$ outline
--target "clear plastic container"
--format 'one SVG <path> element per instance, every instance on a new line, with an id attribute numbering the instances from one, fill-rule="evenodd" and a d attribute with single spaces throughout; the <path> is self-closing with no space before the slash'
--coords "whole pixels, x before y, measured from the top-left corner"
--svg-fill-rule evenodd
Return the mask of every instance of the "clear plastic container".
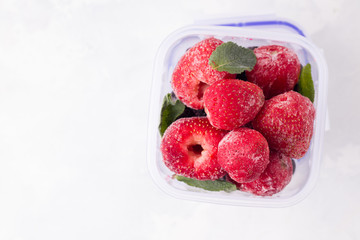
<path id="1" fill-rule="evenodd" d="M 326 116 L 327 72 L 327 66 L 321 51 L 307 38 L 301 28 L 286 20 L 273 19 L 261 20 L 252 18 L 251 20 L 237 19 L 233 21 L 218 21 L 218 25 L 196 25 L 185 27 L 176 31 L 167 37 L 160 46 L 155 60 L 149 114 L 147 157 L 149 171 L 154 181 L 159 188 L 168 194 L 177 198 L 221 204 L 264 207 L 283 207 L 295 204 L 304 199 L 314 187 L 319 173 Z M 281 192 L 270 197 L 261 197 L 238 191 L 228 192 L 212 192 L 189 186 L 172 178 L 173 173 L 164 165 L 160 149 L 161 138 L 158 129 L 163 98 L 166 94 L 172 91 L 170 84 L 172 72 L 178 61 L 188 48 L 207 37 L 214 37 L 225 41 L 232 41 L 242 46 L 247 47 L 275 44 L 281 45 L 291 48 L 297 53 L 302 65 L 310 63 L 312 67 L 312 73 L 315 89 L 315 101 L 316 115 L 313 136 L 309 150 L 303 158 L 296 160 L 296 170 L 289 185 Z"/>

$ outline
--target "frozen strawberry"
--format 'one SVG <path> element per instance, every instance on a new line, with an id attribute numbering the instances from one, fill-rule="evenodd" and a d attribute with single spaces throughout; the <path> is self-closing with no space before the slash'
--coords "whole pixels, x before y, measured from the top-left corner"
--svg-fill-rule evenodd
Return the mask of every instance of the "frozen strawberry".
<path id="1" fill-rule="evenodd" d="M 293 167 L 291 159 L 283 154 L 276 152 L 271 151 L 269 159 L 270 161 L 265 170 L 260 176 L 259 178 L 251 182 L 239 184 L 237 184 L 238 189 L 242 191 L 249 192 L 256 195 L 263 196 L 271 196 L 281 191 L 288 185 L 291 180 L 293 171 Z"/>
<path id="2" fill-rule="evenodd" d="M 254 118 L 264 104 L 265 99 L 262 91 L 256 84 L 235 79 L 226 79 L 215 82 L 205 91 L 204 100 L 205 111 L 210 122 L 214 127 L 226 130 L 231 130 L 240 127 L 249 122 Z"/>
<path id="3" fill-rule="evenodd" d="M 217 160 L 218 145 L 220 141 L 227 132 L 223 130 L 216 129 L 211 125 L 206 117 L 194 117 L 190 118 L 181 118 L 171 124 L 165 131 L 161 144 L 161 150 L 165 164 L 169 169 L 177 174 L 187 177 L 194 178 L 201 180 L 215 180 L 224 176 L 225 172 L 218 163 Z"/>
<path id="4" fill-rule="evenodd" d="M 265 46 L 259 47 L 254 50 L 257 60 L 256 64 L 251 72 L 248 71 L 246 72 L 247 80 L 260 86 L 262 89 L 266 98 L 267 99 L 287 91 L 293 90 L 299 78 L 301 67 L 300 62 L 295 52 L 290 49 L 283 46 L 275 45 Z"/>
<path id="5" fill-rule="evenodd" d="M 177 97 L 187 106 L 196 109 L 203 109 L 203 94 L 207 87 L 218 80 L 225 78 L 235 78 L 236 74 L 230 74 L 226 72 L 220 72 L 212 68 L 209 64 L 209 58 L 216 47 L 223 43 L 221 40 L 213 38 L 208 38 L 198 43 L 188 50 L 181 58 L 177 64 L 172 75 L 172 87 Z"/>
<path id="6" fill-rule="evenodd" d="M 309 99 L 294 91 L 290 91 L 274 97 L 269 100 L 265 101 L 265 104 L 256 117 L 252 122 L 253 128 L 262 133 L 269 143 L 269 147 L 282 153 L 289 157 L 297 159 L 303 157 L 308 150 L 313 132 L 313 127 L 315 115 L 315 108 Z"/>
<path id="7" fill-rule="evenodd" d="M 266 139 L 258 132 L 252 129 L 244 128 L 238 128 L 228 133 L 220 142 L 218 148 L 218 161 L 220 165 L 228 174 L 233 180 L 239 183 L 250 182 L 258 178 L 265 169 L 269 161 L 269 148 Z"/>

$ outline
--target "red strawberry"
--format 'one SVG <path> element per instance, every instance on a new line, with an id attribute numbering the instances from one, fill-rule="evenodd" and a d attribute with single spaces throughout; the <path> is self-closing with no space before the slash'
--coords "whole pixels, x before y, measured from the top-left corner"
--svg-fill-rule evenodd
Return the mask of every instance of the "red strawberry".
<path id="1" fill-rule="evenodd" d="M 194 178 L 201 180 L 215 180 L 224 176 L 225 172 L 220 166 L 217 161 L 218 144 L 223 137 L 227 132 L 215 128 L 211 125 L 206 117 L 193 117 L 191 118 L 181 118 L 171 124 L 165 132 L 161 144 L 161 150 L 165 164 L 169 169 L 177 174 L 187 177 Z"/>
<path id="2" fill-rule="evenodd" d="M 254 118 L 264 104 L 265 99 L 262 91 L 256 84 L 235 79 L 226 79 L 215 82 L 205 91 L 204 98 L 205 111 L 212 125 L 219 129 L 231 130 L 240 127 L 249 122 Z"/>
<path id="3" fill-rule="evenodd" d="M 223 43 L 221 40 L 213 38 L 208 38 L 198 43 L 191 48 L 182 56 L 174 70 L 172 77 L 172 87 L 177 97 L 187 106 L 196 109 L 203 109 L 203 94 L 207 87 L 218 80 L 225 78 L 235 78 L 236 75 L 218 71 L 213 69 L 209 64 L 209 58 L 216 47 Z"/>
<path id="4" fill-rule="evenodd" d="M 247 80 L 260 86 L 262 89 L 267 100 L 268 99 L 282 93 L 292 90 L 298 81 L 300 73 L 301 67 L 300 62 L 295 52 L 290 49 L 283 46 L 275 45 L 269 45 L 256 48 L 254 52 L 257 58 L 257 62 L 252 71 L 246 73 Z"/>
<path id="5" fill-rule="evenodd" d="M 251 182 L 239 184 L 236 186 L 242 191 L 249 192 L 256 195 L 263 196 L 271 196 L 283 190 L 289 183 L 292 177 L 293 169 L 292 162 L 290 158 L 280 153 L 271 151 L 269 156 L 270 161 L 265 170 L 260 176 L 259 178 Z"/>
<path id="6" fill-rule="evenodd" d="M 298 159 L 304 156 L 309 147 L 313 131 L 313 127 L 315 115 L 315 108 L 309 99 L 294 91 L 290 91 L 274 97 L 266 101 L 264 105 L 252 123 L 254 129 L 262 133 L 267 140 L 270 148 L 278 151 L 288 156 L 289 157 Z"/>
<path id="7" fill-rule="evenodd" d="M 229 175 L 233 180 L 239 183 L 249 182 L 257 179 L 264 170 L 269 162 L 269 148 L 266 139 L 258 132 L 252 129 L 244 128 L 238 128 L 228 133 L 220 142 L 218 148 L 218 161 L 220 165 Z"/>

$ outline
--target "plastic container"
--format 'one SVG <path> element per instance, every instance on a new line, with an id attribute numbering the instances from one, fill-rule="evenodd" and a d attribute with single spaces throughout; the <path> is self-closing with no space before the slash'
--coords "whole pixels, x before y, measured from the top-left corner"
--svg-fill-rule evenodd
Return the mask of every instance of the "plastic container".
<path id="1" fill-rule="evenodd" d="M 304 199 L 314 187 L 318 177 L 321 159 L 323 138 L 325 127 L 326 113 L 327 67 L 321 51 L 307 38 L 301 28 L 288 21 L 276 19 L 261 20 L 251 19 L 252 21 L 235 19 L 238 21 L 218 21 L 219 25 L 195 25 L 186 27 L 174 32 L 165 39 L 159 48 L 154 65 L 154 71 L 149 114 L 147 157 L 149 171 L 154 181 L 159 188 L 168 194 L 177 198 L 221 204 L 264 207 L 281 207 L 293 205 Z M 164 165 L 160 149 L 161 138 L 158 129 L 161 108 L 163 97 L 171 91 L 170 81 L 173 70 L 178 61 L 188 48 L 207 37 L 214 37 L 225 41 L 232 41 L 244 47 L 259 46 L 273 44 L 283 45 L 292 49 L 297 53 L 302 65 L 310 63 L 312 67 L 312 75 L 315 87 L 315 100 L 316 116 L 313 136 L 309 150 L 303 158 L 296 160 L 296 170 L 290 183 L 283 191 L 270 197 L 261 197 L 238 191 L 230 192 L 211 192 L 189 186 L 172 178 L 173 173 Z"/>

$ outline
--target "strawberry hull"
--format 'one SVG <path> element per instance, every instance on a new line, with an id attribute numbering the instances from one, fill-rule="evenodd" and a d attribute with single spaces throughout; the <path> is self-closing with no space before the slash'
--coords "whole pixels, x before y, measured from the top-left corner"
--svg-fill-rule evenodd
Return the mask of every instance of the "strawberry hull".
<path id="1" fill-rule="evenodd" d="M 154 72 L 149 113 L 148 141 L 147 150 L 147 159 L 149 171 L 156 185 L 166 193 L 174 197 L 188 200 L 231 205 L 261 207 L 282 207 L 294 205 L 307 197 L 313 189 L 319 174 L 321 160 L 323 136 L 325 129 L 326 107 L 327 72 L 326 63 L 319 49 L 315 46 L 306 37 L 299 35 L 296 29 L 278 25 L 274 22 L 273 30 L 266 22 L 263 29 L 257 25 L 256 29 L 249 27 L 209 26 L 191 26 L 178 30 L 165 39 L 159 49 L 154 66 Z M 289 184 L 282 191 L 271 196 L 257 196 L 243 191 L 225 192 L 212 192 L 189 186 L 173 178 L 174 171 L 170 170 L 165 164 L 160 149 L 161 137 L 157 130 L 162 100 L 165 95 L 172 91 L 171 82 L 172 75 L 177 64 L 186 51 L 199 42 L 212 37 L 224 42 L 231 41 L 243 47 L 256 47 L 268 45 L 280 45 L 290 49 L 296 53 L 302 66 L 310 62 L 315 89 L 315 97 L 314 106 L 316 111 L 310 145 L 305 155 L 299 159 L 295 159 L 296 165 L 296 170 Z"/>

